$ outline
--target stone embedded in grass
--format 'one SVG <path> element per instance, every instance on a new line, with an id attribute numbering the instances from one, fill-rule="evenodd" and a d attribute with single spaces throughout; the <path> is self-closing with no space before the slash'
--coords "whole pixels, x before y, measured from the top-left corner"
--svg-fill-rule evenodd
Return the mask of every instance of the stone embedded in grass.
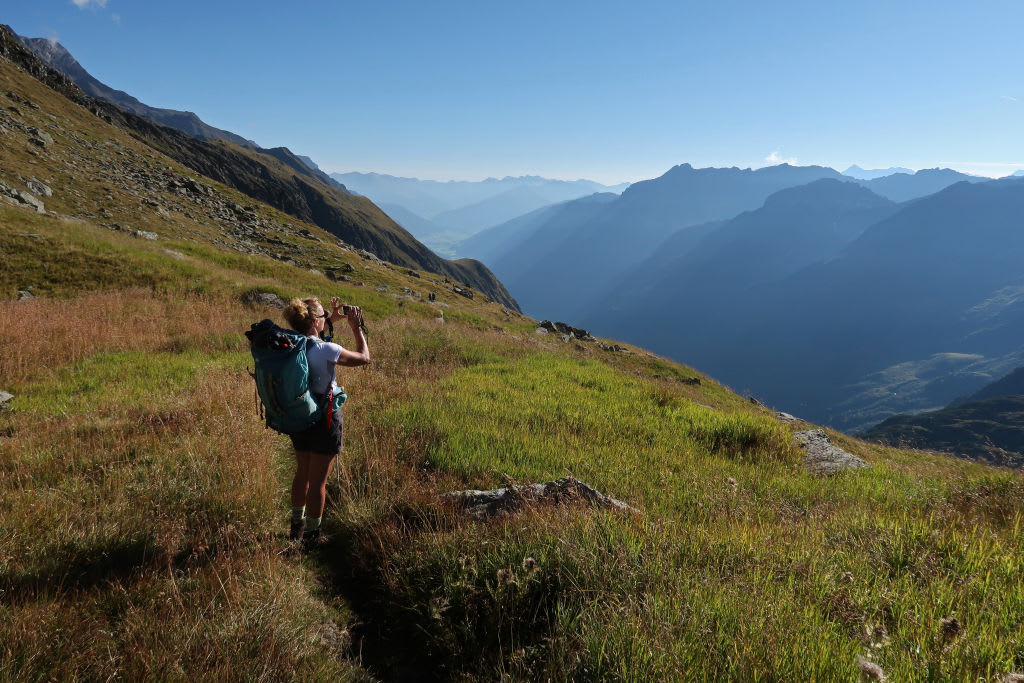
<path id="1" fill-rule="evenodd" d="M 45 207 L 42 201 L 29 192 L 12 188 L 4 183 L 0 182 L 0 196 L 12 203 L 30 206 L 35 209 L 37 213 L 45 213 Z"/>
<path id="2" fill-rule="evenodd" d="M 54 140 L 52 136 L 36 127 L 29 127 L 30 141 L 31 143 L 44 148 L 54 143 Z"/>
<path id="3" fill-rule="evenodd" d="M 881 667 L 877 664 L 868 660 L 862 656 L 858 656 L 858 666 L 864 678 L 881 683 L 887 680 L 884 672 Z"/>
<path id="4" fill-rule="evenodd" d="M 847 470 L 870 467 L 868 463 L 832 444 L 827 434 L 821 429 L 814 429 L 794 433 L 793 437 L 796 444 L 805 451 L 805 466 L 811 474 L 830 475 Z"/>
<path id="5" fill-rule="evenodd" d="M 582 341 L 596 341 L 596 338 L 586 330 L 580 328 L 576 328 L 563 322 L 552 322 L 548 320 L 544 320 L 539 324 L 541 328 L 545 329 L 549 332 L 563 334 L 563 340 L 567 341 L 566 336 L 570 339 L 578 339 Z"/>
<path id="6" fill-rule="evenodd" d="M 30 192 L 38 196 L 51 197 L 53 193 L 51 188 L 34 177 L 26 182 L 26 186 Z"/>
<path id="7" fill-rule="evenodd" d="M 457 503 L 470 515 L 481 518 L 487 517 L 497 514 L 510 514 L 532 503 L 560 505 L 570 503 L 580 503 L 593 507 L 639 512 L 627 504 L 603 494 L 592 487 L 572 477 L 564 477 L 553 481 L 489 490 L 466 490 L 441 494 L 440 499 Z"/>
<path id="8" fill-rule="evenodd" d="M 9 393 L 5 391 L 0 391 L 0 412 L 1 412 L 10 408 L 10 404 L 14 397 L 14 395 Z"/>
<path id="9" fill-rule="evenodd" d="M 19 290 L 17 293 L 17 300 L 22 301 L 29 300 L 35 298 L 30 290 Z"/>
<path id="10" fill-rule="evenodd" d="M 278 294 L 271 292 L 266 292 L 250 291 L 242 296 L 243 303 L 254 306 L 268 306 L 283 309 L 286 304 Z"/>
<path id="11" fill-rule="evenodd" d="M 788 413 L 779 411 L 780 412 L 776 412 L 776 418 L 781 422 L 787 424 L 791 424 L 795 423 L 802 422 L 802 420 Z"/>
<path id="12" fill-rule="evenodd" d="M 136 230 L 134 235 L 139 238 L 154 241 L 158 240 L 159 238 L 158 234 L 154 232 L 141 230 Z"/>

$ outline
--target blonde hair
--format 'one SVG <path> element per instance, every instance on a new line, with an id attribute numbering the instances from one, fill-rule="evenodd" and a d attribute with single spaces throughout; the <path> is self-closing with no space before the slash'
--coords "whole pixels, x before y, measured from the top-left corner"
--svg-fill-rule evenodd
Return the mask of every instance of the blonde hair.
<path id="1" fill-rule="evenodd" d="M 283 315 L 290 327 L 296 331 L 308 334 L 312 332 L 316 316 L 314 312 L 317 307 L 323 310 L 322 305 L 318 298 L 314 297 L 302 299 L 291 299 L 283 311 Z"/>

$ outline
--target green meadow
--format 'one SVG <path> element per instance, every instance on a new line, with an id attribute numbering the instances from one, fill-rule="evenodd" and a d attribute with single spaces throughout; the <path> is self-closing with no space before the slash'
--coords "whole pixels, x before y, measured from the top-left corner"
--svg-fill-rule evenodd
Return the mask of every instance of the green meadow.
<path id="1" fill-rule="evenodd" d="M 503 314 L 499 305 L 447 296 L 443 324 L 430 304 L 391 296 L 399 288 L 425 285 L 386 267 L 365 271 L 365 285 L 333 282 L 316 272 L 171 237 L 156 242 L 0 206 L 4 299 L 0 304 L 0 388 L 15 394 L 11 409 L 0 414 L 0 679 L 390 680 L 424 676 L 438 680 L 785 681 L 877 679 L 876 663 L 889 681 L 991 681 L 1024 669 L 1024 480 L 1019 473 L 913 451 L 885 448 L 833 433 L 832 439 L 873 466 L 826 479 L 805 473 L 788 424 L 699 373 L 634 348 L 624 354 L 535 334 L 531 321 Z M 345 409 L 345 449 L 329 482 L 326 548 L 305 556 L 283 556 L 292 457 L 287 439 L 263 428 L 256 413 L 244 330 L 276 310 L 242 303 L 253 290 L 341 297 L 366 308 L 374 362 L 339 376 L 351 397 Z M 437 497 L 448 491 L 546 481 L 570 474 L 633 507 L 636 512 L 538 506 L 483 521 L 469 517 Z M 14 291 L 32 283 L 37 298 L 15 302 Z"/>

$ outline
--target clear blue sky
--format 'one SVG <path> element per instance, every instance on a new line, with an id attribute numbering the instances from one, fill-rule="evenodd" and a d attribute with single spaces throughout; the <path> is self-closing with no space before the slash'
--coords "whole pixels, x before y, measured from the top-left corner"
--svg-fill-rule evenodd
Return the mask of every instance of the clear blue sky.
<path id="1" fill-rule="evenodd" d="M 887 0 L 883 2 L 645 1 L 402 1 L 240 2 L 233 0 L 160 2 L 137 0 L 10 0 L 0 18 L 24 36 L 57 38 L 96 78 L 151 105 L 193 111 L 210 124 L 242 134 L 265 146 L 286 146 L 332 171 L 360 170 L 441 179 L 531 174 L 615 182 L 655 177 L 674 165 L 758 167 L 780 160 L 837 167 L 940 166 L 999 176 L 1024 168 L 1024 1 Z"/>

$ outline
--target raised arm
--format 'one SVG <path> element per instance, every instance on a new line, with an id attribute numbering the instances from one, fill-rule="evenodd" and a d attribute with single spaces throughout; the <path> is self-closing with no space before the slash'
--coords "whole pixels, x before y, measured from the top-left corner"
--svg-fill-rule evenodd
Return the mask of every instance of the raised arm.
<path id="1" fill-rule="evenodd" d="M 348 321 L 354 335 L 356 349 L 352 351 L 343 348 L 336 363 L 341 366 L 352 367 L 361 366 L 370 363 L 371 359 L 366 337 L 360 325 L 361 317 L 361 312 L 358 307 L 350 306 L 347 316 L 342 316 L 339 312 L 341 308 L 335 297 L 332 301 L 332 317 L 339 320 L 343 317 Z"/>

